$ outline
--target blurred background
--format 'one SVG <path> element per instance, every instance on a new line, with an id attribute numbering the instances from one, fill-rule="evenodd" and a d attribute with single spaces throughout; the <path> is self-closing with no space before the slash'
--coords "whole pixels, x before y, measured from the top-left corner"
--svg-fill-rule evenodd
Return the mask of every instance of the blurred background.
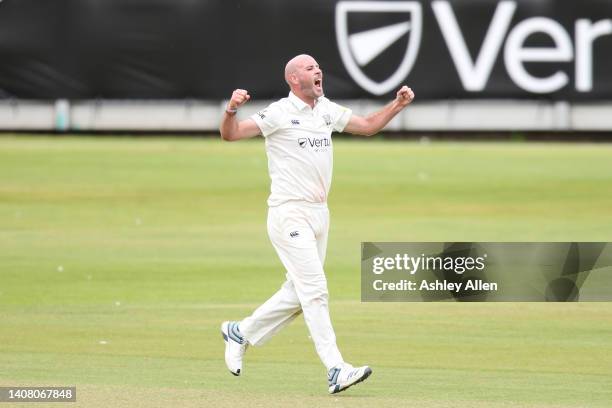
<path id="1" fill-rule="evenodd" d="M 612 4 L 605 0 L 569 1 L 551 0 L 346 1 L 313 0 L 308 2 L 273 0 L 259 1 L 183 0 L 5 0 L 0 3 L 0 131 L 116 131 L 215 132 L 225 100 L 238 87 L 249 90 L 254 100 L 243 109 L 245 116 L 288 94 L 282 71 L 287 60 L 299 53 L 313 54 L 324 71 L 326 95 L 364 114 L 390 99 L 401 84 L 409 84 L 416 92 L 417 102 L 387 126 L 389 132 L 529 132 L 608 135 L 612 125 Z"/>

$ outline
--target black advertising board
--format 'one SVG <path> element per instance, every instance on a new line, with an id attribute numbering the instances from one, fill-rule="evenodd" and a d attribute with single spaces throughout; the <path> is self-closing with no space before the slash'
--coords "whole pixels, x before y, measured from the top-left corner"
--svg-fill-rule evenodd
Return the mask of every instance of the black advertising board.
<path id="1" fill-rule="evenodd" d="M 246 88 L 258 99 L 275 99 L 287 93 L 283 78 L 284 63 L 293 56 L 304 52 L 313 55 L 324 69 L 326 93 L 336 99 L 387 97 L 404 82 L 415 89 L 420 99 L 513 98 L 563 100 L 606 100 L 612 98 L 612 2 L 605 0 L 499 0 L 373 1 L 286 0 L 232 1 L 212 0 L 0 0 L 0 98 L 58 99 L 180 99 L 191 98 L 215 100 L 229 97 L 233 88 Z"/>

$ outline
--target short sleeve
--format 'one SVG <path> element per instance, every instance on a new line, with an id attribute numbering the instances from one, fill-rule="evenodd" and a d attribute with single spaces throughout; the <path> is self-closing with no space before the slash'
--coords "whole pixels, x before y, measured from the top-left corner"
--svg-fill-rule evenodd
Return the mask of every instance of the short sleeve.
<path id="1" fill-rule="evenodd" d="M 352 114 L 352 110 L 338 104 L 331 102 L 330 104 L 333 121 L 333 129 L 338 132 L 342 132 L 348 123 Z"/>
<path id="2" fill-rule="evenodd" d="M 261 131 L 263 136 L 266 137 L 276 131 L 281 125 L 283 116 L 283 112 L 281 108 L 277 102 L 270 105 L 262 110 L 251 116 L 251 119 L 253 119 Z"/>

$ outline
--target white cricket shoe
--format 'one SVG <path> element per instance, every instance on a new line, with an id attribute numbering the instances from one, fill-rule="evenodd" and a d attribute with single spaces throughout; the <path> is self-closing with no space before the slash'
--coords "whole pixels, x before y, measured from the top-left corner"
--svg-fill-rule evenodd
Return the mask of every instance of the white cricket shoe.
<path id="1" fill-rule="evenodd" d="M 370 367 L 366 366 L 358 367 L 356 368 L 346 362 L 329 370 L 328 377 L 329 393 L 333 394 L 341 392 L 354 385 L 365 380 L 371 375 L 372 371 Z"/>
<path id="2" fill-rule="evenodd" d="M 239 330 L 239 322 L 229 321 L 224 321 L 221 326 L 221 330 L 225 343 L 225 361 L 228 368 L 231 373 L 236 376 L 240 375 L 242 368 L 242 360 L 248 346 L 248 342 L 243 337 Z"/>

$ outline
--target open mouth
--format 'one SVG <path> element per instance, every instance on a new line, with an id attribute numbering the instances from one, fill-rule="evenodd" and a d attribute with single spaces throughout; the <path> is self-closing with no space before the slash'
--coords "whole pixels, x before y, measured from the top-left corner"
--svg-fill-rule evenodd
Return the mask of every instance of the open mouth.
<path id="1" fill-rule="evenodd" d="M 318 78 L 319 79 L 315 79 L 314 83 L 315 87 L 320 88 L 322 87 L 322 79 Z"/>

